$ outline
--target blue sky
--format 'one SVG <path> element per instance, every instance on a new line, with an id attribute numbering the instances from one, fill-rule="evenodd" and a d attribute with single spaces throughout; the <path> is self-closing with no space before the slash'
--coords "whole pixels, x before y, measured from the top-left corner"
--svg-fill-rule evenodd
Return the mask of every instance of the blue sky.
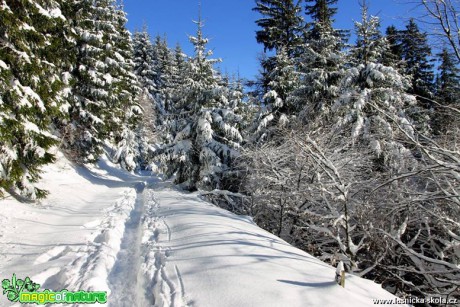
<path id="1" fill-rule="evenodd" d="M 231 74 L 239 73 L 242 77 L 251 78 L 256 75 L 259 67 L 257 57 L 263 49 L 262 45 L 257 44 L 255 37 L 256 26 L 255 21 L 260 17 L 258 13 L 251 11 L 255 4 L 255 0 L 202 0 L 202 16 L 205 23 L 204 34 L 211 40 L 207 47 L 214 51 L 214 57 L 224 60 L 220 65 L 222 71 Z M 198 19 L 198 0 L 148 0 L 146 1 L 124 1 L 125 9 L 128 14 L 128 27 L 132 32 L 136 29 L 140 30 L 145 22 L 152 37 L 158 34 L 167 36 L 168 43 L 173 48 L 178 42 L 187 54 L 193 54 L 193 50 L 187 36 L 196 34 L 196 26 L 192 21 Z M 370 0 L 370 13 L 381 17 L 383 30 L 387 25 L 394 24 L 401 29 L 410 16 L 415 14 L 413 10 L 413 5 L 403 4 L 406 0 Z M 360 8 L 357 0 L 339 0 L 335 27 L 345 29 L 353 29 L 353 20 L 360 20 Z"/>

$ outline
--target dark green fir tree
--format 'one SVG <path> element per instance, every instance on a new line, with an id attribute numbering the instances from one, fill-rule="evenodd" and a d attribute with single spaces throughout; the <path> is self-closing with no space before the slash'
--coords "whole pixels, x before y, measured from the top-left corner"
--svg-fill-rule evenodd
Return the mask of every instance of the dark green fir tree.
<path id="1" fill-rule="evenodd" d="M 46 191 L 37 188 L 34 184 L 39 180 L 42 167 L 48 163 L 53 162 L 54 157 L 51 151 L 52 146 L 58 143 L 58 139 L 50 133 L 52 126 L 52 118 L 63 116 L 63 95 L 62 90 L 66 83 L 62 81 L 61 69 L 67 56 L 66 51 L 68 41 L 64 38 L 63 29 L 68 27 L 67 21 L 63 15 L 59 3 L 55 1 L 24 0 L 12 3 L 7 1 L 0 1 L 0 18 L 2 26 L 0 28 L 0 193 L 6 190 L 31 200 L 46 196 Z"/>
<path id="2" fill-rule="evenodd" d="M 238 155 L 237 150 L 242 139 L 237 127 L 238 116 L 228 107 L 227 90 L 221 76 L 213 66 L 221 60 L 211 58 L 213 52 L 205 48 L 209 40 L 202 35 L 203 23 L 200 19 L 197 23 L 198 27 L 196 36 L 191 36 L 190 41 L 194 47 L 194 56 L 188 59 L 183 82 L 175 91 L 180 99 L 175 103 L 174 110 L 170 117 L 170 129 L 171 141 L 157 150 L 156 155 L 158 161 L 167 175 L 176 175 L 175 182 L 190 190 L 203 189 L 225 189 L 223 178 Z"/>
<path id="3" fill-rule="evenodd" d="M 134 64 L 132 60 L 132 44 L 129 33 L 124 26 L 126 19 L 122 11 L 114 0 L 101 0 L 97 1 L 84 0 L 75 2 L 74 8 L 73 21 L 76 34 L 76 49 L 77 57 L 72 74 L 75 81 L 70 100 L 70 119 L 63 128 L 64 148 L 73 159 L 79 162 L 95 162 L 103 152 L 103 145 L 105 141 L 119 142 L 126 116 L 131 116 L 134 105 L 134 98 L 139 90 L 136 76 L 133 74 Z"/>
<path id="4" fill-rule="evenodd" d="M 263 44 L 265 53 L 261 58 L 261 65 L 262 69 L 258 87 L 260 93 L 256 94 L 261 98 L 262 107 L 253 124 L 251 130 L 254 136 L 253 141 L 259 141 L 266 139 L 270 135 L 269 131 L 276 127 L 280 123 L 286 122 L 288 117 L 295 113 L 293 105 L 288 101 L 292 90 L 298 79 L 296 74 L 294 73 L 296 69 L 295 64 L 301 53 L 301 48 L 303 40 L 304 26 L 304 20 L 301 14 L 302 10 L 301 1 L 291 0 L 261 0 L 256 2 L 256 6 L 254 10 L 263 16 L 255 22 L 260 28 L 256 33 L 257 42 Z M 283 86 L 289 83 L 289 86 Z"/>
<path id="5" fill-rule="evenodd" d="M 432 105 L 429 100 L 433 98 L 434 89 L 433 78 L 434 80 L 433 65 L 431 59 L 431 49 L 428 43 L 427 34 L 421 31 L 413 19 L 411 19 L 407 25 L 405 30 L 401 31 L 401 45 L 402 57 L 405 62 L 405 74 L 411 77 L 411 82 L 410 93 L 416 96 L 421 105 L 426 108 L 430 108 Z"/>
<path id="6" fill-rule="evenodd" d="M 439 72 L 437 79 L 436 98 L 438 104 L 434 107 L 435 112 L 433 120 L 433 129 L 436 134 L 444 134 L 448 132 L 458 124 L 449 107 L 459 108 L 460 104 L 460 70 L 458 67 L 458 62 L 453 54 L 445 47 L 438 56 L 440 63 L 438 68 Z"/>
<path id="7" fill-rule="evenodd" d="M 338 84 L 343 74 L 345 62 L 345 56 L 343 52 L 344 42 L 346 32 L 333 27 L 334 17 L 337 11 L 336 4 L 337 0 L 311 0 L 307 1 L 306 12 L 309 18 L 305 35 L 305 41 L 302 47 L 302 54 L 298 63 L 301 80 L 301 84 L 296 90 L 294 96 L 295 104 L 303 119 L 312 119 L 316 117 L 327 115 L 334 100 L 338 95 Z"/>

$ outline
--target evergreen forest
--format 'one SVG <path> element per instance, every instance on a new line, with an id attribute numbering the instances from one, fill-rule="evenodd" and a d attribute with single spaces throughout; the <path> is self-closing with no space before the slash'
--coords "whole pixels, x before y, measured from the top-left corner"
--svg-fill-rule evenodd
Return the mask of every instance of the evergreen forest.
<path id="1" fill-rule="evenodd" d="M 366 1 L 361 1 L 361 18 L 352 29 L 336 29 L 334 25 L 338 0 L 255 0 L 253 6 L 259 17 L 254 38 L 261 47 L 260 72 L 254 81 L 223 73 L 215 67 L 220 61 L 209 48 L 203 21 L 197 16 L 195 35 L 188 37 L 194 54 L 185 54 L 180 44 L 172 48 L 164 36 L 151 37 L 147 27 L 131 34 L 126 27 L 127 17 L 121 2 L 116 0 L 0 0 L 0 197 L 11 195 L 27 203 L 46 198 L 48 192 L 39 186 L 41 175 L 54 160 L 56 147 L 77 165 L 96 163 L 104 153 L 128 172 L 148 171 L 172 180 L 183 190 L 200 192 L 202 197 L 234 213 L 250 216 L 259 226 L 329 264 L 345 263 L 346 272 L 375 281 L 388 291 L 400 297 L 429 297 L 460 298 L 460 73 L 460 6 L 457 0 L 416 0 L 435 30 L 423 31 L 419 20 L 409 18 L 404 27 L 381 28 L 379 17 L 371 16 Z"/>

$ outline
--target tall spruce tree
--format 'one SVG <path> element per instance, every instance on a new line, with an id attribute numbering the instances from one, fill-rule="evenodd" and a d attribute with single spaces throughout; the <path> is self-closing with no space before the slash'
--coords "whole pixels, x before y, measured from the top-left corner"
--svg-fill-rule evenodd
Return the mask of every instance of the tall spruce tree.
<path id="1" fill-rule="evenodd" d="M 322 35 L 322 31 L 327 30 L 325 29 L 331 30 L 334 21 L 333 17 L 337 12 L 337 8 L 333 6 L 335 6 L 338 0 L 305 0 L 306 4 L 305 8 L 307 16 L 309 16 L 312 21 L 307 23 L 307 25 L 310 29 L 308 36 L 311 39 L 319 39 Z"/>
<path id="2" fill-rule="evenodd" d="M 277 51 L 284 48 L 290 58 L 293 56 L 301 42 L 303 23 L 303 19 L 300 14 L 301 10 L 300 1 L 295 2 L 295 0 L 258 0 L 254 9 L 264 17 L 256 21 L 256 23 L 261 29 L 256 32 L 256 36 L 257 42 L 264 45 L 264 51 L 273 50 Z"/>
<path id="3" fill-rule="evenodd" d="M 433 86 L 434 77 L 433 70 L 433 65 L 430 60 L 431 54 L 431 49 L 427 40 L 427 34 L 420 31 L 414 19 L 410 19 L 405 30 L 401 31 L 401 42 L 402 56 L 405 62 L 405 74 L 411 77 L 411 86 L 409 90 L 411 94 L 416 95 L 420 103 L 426 108 L 430 108 L 431 104 L 428 100 L 433 98 L 434 89 Z"/>
<path id="4" fill-rule="evenodd" d="M 303 35 L 304 21 L 301 15 L 302 8 L 301 1 L 289 0 L 263 0 L 257 1 L 254 10 L 259 12 L 263 17 L 255 22 L 261 29 L 256 32 L 256 38 L 259 43 L 263 44 L 265 52 L 274 50 L 275 55 L 267 54 L 261 58 L 262 73 L 261 78 L 261 94 L 263 107 L 253 123 L 251 131 L 254 133 L 253 141 L 261 141 L 267 139 L 271 134 L 270 130 L 275 129 L 278 124 L 286 121 L 288 117 L 294 114 L 294 109 L 292 105 L 288 100 L 291 92 L 298 79 L 295 73 L 295 62 L 300 53 Z"/>
<path id="5" fill-rule="evenodd" d="M 247 95 L 244 90 L 244 80 L 239 76 L 235 77 L 235 76 L 231 78 L 229 83 L 226 87 L 228 88 L 227 95 L 228 103 L 228 107 L 241 117 L 241 120 L 238 124 L 238 130 L 242 132 L 247 129 L 253 116 L 250 104 L 245 102 Z"/>
<path id="6" fill-rule="evenodd" d="M 312 0 L 307 2 L 306 11 L 311 20 L 307 24 L 308 26 L 305 37 L 305 41 L 302 47 L 302 54 L 299 60 L 299 68 L 301 84 L 296 90 L 294 96 L 295 104 L 301 113 L 301 117 L 305 119 L 310 119 L 322 115 L 327 115 L 334 100 L 338 95 L 338 84 L 343 74 L 345 61 L 345 56 L 343 52 L 345 31 L 334 29 L 333 24 L 333 17 L 338 10 L 332 6 L 338 1 L 334 0 Z"/>
<path id="7" fill-rule="evenodd" d="M 357 37 L 356 44 L 350 51 L 352 63 L 367 65 L 369 63 L 383 63 L 383 55 L 390 49 L 388 41 L 382 37 L 380 30 L 380 19 L 375 16 L 369 16 L 368 11 L 368 7 L 364 4 L 362 8 L 362 20 L 358 22 L 355 22 L 356 35 Z"/>
<path id="8" fill-rule="evenodd" d="M 261 14 L 262 18 L 258 19 L 256 23 L 261 29 L 256 32 L 256 36 L 257 42 L 263 44 L 265 53 L 268 51 L 275 51 L 275 55 L 283 49 L 287 54 L 290 59 L 296 58 L 300 52 L 299 48 L 302 42 L 304 22 L 301 13 L 302 9 L 300 0 L 261 0 L 256 2 L 256 6 L 253 10 Z M 270 76 L 276 65 L 276 60 L 275 56 L 269 55 L 261 59 L 261 65 L 263 70 L 262 75 L 262 86 L 265 92 L 271 90 L 269 84 L 271 81 Z"/>
<path id="9" fill-rule="evenodd" d="M 140 85 L 143 89 L 146 89 L 149 94 L 152 95 L 152 100 L 154 95 L 157 90 L 157 86 L 155 82 L 156 73 L 155 72 L 155 61 L 153 51 L 153 47 L 150 36 L 145 26 L 142 31 L 134 33 L 133 40 L 133 45 L 134 69 L 135 73 L 138 77 Z"/>
<path id="10" fill-rule="evenodd" d="M 338 29 L 334 29 L 333 24 L 335 20 L 334 17 L 337 12 L 337 0 L 306 0 L 305 12 L 309 19 L 306 24 L 304 36 L 305 41 L 308 42 L 323 39 L 325 34 L 330 33 L 339 38 L 341 38 L 342 44 L 340 47 L 344 48 L 343 44 L 348 38 L 349 34 L 349 30 Z"/>
<path id="11" fill-rule="evenodd" d="M 128 171 L 132 171 L 141 165 L 139 149 L 137 143 L 140 139 L 136 137 L 136 133 L 142 111 L 138 101 L 141 90 L 138 79 L 134 72 L 135 67 L 134 58 L 134 48 L 131 34 L 126 27 L 127 19 L 123 7 L 113 3 L 112 5 L 114 16 L 114 26 L 115 30 L 112 39 L 115 58 L 118 62 L 112 74 L 116 77 L 113 88 L 116 94 L 116 99 L 115 106 L 120 112 L 119 119 L 122 123 L 114 122 L 114 126 L 119 127 L 111 137 L 116 145 L 116 151 L 113 157 L 113 161 L 119 164 Z"/>
<path id="12" fill-rule="evenodd" d="M 50 133 L 53 117 L 62 117 L 63 97 L 61 92 L 65 82 L 62 81 L 61 70 L 68 55 L 68 41 L 64 35 L 64 28 L 68 27 L 67 21 L 63 15 L 59 3 L 54 1 L 25 0 L 12 3 L 7 1 L 0 1 L 0 18 L 2 25 L 0 29 L 0 193 L 5 190 L 16 193 L 29 199 L 44 197 L 47 193 L 33 185 L 39 180 L 42 166 L 52 162 L 54 157 L 50 150 L 53 145 L 57 144 L 57 138 Z"/>
<path id="13" fill-rule="evenodd" d="M 144 169 L 149 167 L 149 151 L 150 145 L 156 141 L 157 135 L 157 131 L 155 105 L 156 95 L 158 92 L 158 87 L 155 82 L 156 78 L 156 63 L 152 41 L 145 25 L 141 32 L 135 32 L 133 36 L 133 50 L 134 72 L 138 78 L 141 89 L 139 99 L 139 103 L 142 108 L 142 117 L 136 130 L 136 141 L 138 145 L 139 159 L 139 163 L 140 168 Z"/>
<path id="14" fill-rule="evenodd" d="M 172 52 L 173 53 L 171 69 L 169 77 L 170 77 L 169 88 L 166 89 L 167 94 L 166 95 L 169 99 L 167 104 L 165 106 L 166 113 L 174 112 L 176 104 L 180 99 L 180 92 L 178 89 L 182 88 L 184 80 L 183 76 L 187 73 L 187 56 L 184 52 L 178 43 L 175 48 Z"/>
<path id="15" fill-rule="evenodd" d="M 458 67 L 458 62 L 455 56 L 446 48 L 444 48 L 441 53 L 437 55 L 440 62 L 438 69 L 439 71 L 439 75 L 437 79 L 436 98 L 437 102 L 441 105 L 435 105 L 435 112 L 433 120 L 433 126 L 435 134 L 445 134 L 456 125 L 454 117 L 452 117 L 450 110 L 444 107 L 449 106 L 458 108 L 460 104 L 460 70 Z"/>
<path id="16" fill-rule="evenodd" d="M 385 34 L 386 39 L 388 42 L 390 48 L 383 55 L 382 53 L 383 63 L 387 66 L 391 66 L 399 69 L 403 72 L 404 63 L 402 60 L 402 54 L 401 35 L 401 31 L 397 30 L 395 26 L 391 26 L 387 27 Z"/>
<path id="17" fill-rule="evenodd" d="M 104 119 L 103 110 L 108 107 L 108 102 L 110 94 L 108 82 L 112 79 L 110 75 L 106 75 L 107 65 L 105 61 L 107 39 L 104 35 L 104 22 L 103 15 L 99 15 L 100 3 L 87 0 L 74 1 L 73 24 L 77 36 L 76 41 L 77 58 L 72 73 L 75 83 L 70 98 L 69 121 L 64 123 L 63 131 L 64 141 L 64 148 L 72 159 L 80 162 L 95 161 L 101 153 L 103 140 L 107 134 Z"/>
<path id="18" fill-rule="evenodd" d="M 285 127 L 290 120 L 290 117 L 295 114 L 295 107 L 292 102 L 291 95 L 294 90 L 298 85 L 298 80 L 293 61 L 288 55 L 286 49 L 281 49 L 275 58 L 276 65 L 269 75 L 270 80 L 269 87 L 270 89 L 263 97 L 264 106 L 257 116 L 251 130 L 252 134 L 251 141 L 256 143 L 265 141 L 271 138 L 278 128 Z"/>
<path id="19" fill-rule="evenodd" d="M 238 154 L 236 150 L 243 139 L 236 127 L 236 122 L 239 118 L 232 110 L 228 109 L 224 93 L 226 89 L 222 86 L 221 77 L 212 66 L 220 60 L 209 58 L 213 53 L 205 48 L 209 39 L 204 38 L 202 31 L 203 24 L 201 18 L 197 23 L 198 28 L 196 37 L 191 36 L 190 41 L 194 46 L 195 54 L 187 63 L 187 68 L 182 86 L 178 89 L 181 98 L 175 105 L 176 112 L 171 121 L 171 133 L 174 137 L 171 143 L 165 145 L 157 151 L 157 158 L 168 175 L 176 174 L 176 183 L 181 184 L 185 189 L 193 190 L 200 188 L 204 189 L 225 188 L 223 178 Z"/>
<path id="20" fill-rule="evenodd" d="M 175 88 L 174 83 L 174 62 L 175 60 L 173 51 L 168 46 L 166 37 L 157 36 L 153 45 L 154 49 L 155 71 L 156 77 L 155 81 L 158 87 L 158 91 L 155 97 L 155 111 L 157 115 L 156 124 L 159 127 L 166 125 L 169 113 L 174 106 L 174 92 Z"/>
<path id="21" fill-rule="evenodd" d="M 181 112 L 181 101 L 183 97 L 183 90 L 185 82 L 185 77 L 188 73 L 188 68 L 187 55 L 182 50 L 181 46 L 177 44 L 174 50 L 169 49 L 164 50 L 165 58 L 159 62 L 163 63 L 161 72 L 164 82 L 164 86 L 160 89 L 161 105 L 164 111 L 162 117 L 157 122 L 157 128 L 162 131 L 160 133 L 161 138 L 167 142 L 169 142 L 174 139 L 177 129 L 169 129 L 177 123 L 174 118 L 176 113 L 177 114 Z"/>
<path id="22" fill-rule="evenodd" d="M 76 44 L 77 58 L 72 74 L 75 80 L 70 102 L 70 120 L 63 128 L 64 147 L 74 160 L 81 162 L 92 162 L 97 160 L 101 154 L 104 140 L 119 141 L 125 118 L 133 106 L 134 97 L 138 89 L 137 80 L 132 71 L 133 67 L 130 35 L 124 25 L 126 21 L 124 14 L 114 0 L 101 0 L 95 1 L 84 0 L 75 2 L 73 23 L 77 34 Z"/>
<path id="23" fill-rule="evenodd" d="M 444 48 L 441 53 L 437 55 L 439 59 L 440 63 L 438 70 L 439 70 L 438 85 L 437 91 L 436 91 L 438 100 L 441 104 L 450 105 L 458 105 L 460 102 L 460 70 L 458 66 L 458 62 L 453 54 L 446 48 Z"/>
<path id="24" fill-rule="evenodd" d="M 382 56 L 390 47 L 385 37 L 381 36 L 379 28 L 380 24 L 379 18 L 369 15 L 365 3 L 362 7 L 362 21 L 355 23 L 357 43 L 350 51 L 350 67 L 346 72 L 341 82 L 341 94 L 334 105 L 335 121 L 336 128 L 348 134 L 352 143 L 364 145 L 373 152 L 376 170 L 398 173 L 407 167 L 406 161 L 411 157 L 410 151 L 399 141 L 397 136 L 401 133 L 399 126 L 409 135 L 414 136 L 414 130 L 409 118 L 405 113 L 405 109 L 415 104 L 414 96 L 406 94 L 409 83 L 409 79 L 399 73 L 397 69 L 384 65 Z"/>

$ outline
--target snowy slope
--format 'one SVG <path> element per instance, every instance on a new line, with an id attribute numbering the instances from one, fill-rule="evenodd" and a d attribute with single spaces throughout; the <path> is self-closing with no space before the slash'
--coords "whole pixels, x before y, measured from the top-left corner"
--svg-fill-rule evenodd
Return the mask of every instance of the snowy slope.
<path id="1" fill-rule="evenodd" d="M 394 297 L 372 282 L 348 275 L 344 289 L 334 283 L 335 269 L 257 227 L 246 217 L 235 216 L 202 200 L 195 194 L 188 194 L 174 188 L 171 184 L 152 177 L 134 175 L 123 172 L 106 160 L 102 160 L 97 168 L 74 167 L 61 156 L 57 164 L 49 167 L 44 179 L 44 186 L 52 192 L 48 199 L 39 204 L 22 204 L 10 198 L 0 201 L 0 279 L 10 278 L 14 272 L 20 277 L 30 276 L 33 281 L 41 284 L 41 289 L 108 291 L 109 306 L 287 306 L 372 306 L 374 299 L 393 299 Z M 0 306 L 11 306 L 5 297 L 0 296 Z"/>

